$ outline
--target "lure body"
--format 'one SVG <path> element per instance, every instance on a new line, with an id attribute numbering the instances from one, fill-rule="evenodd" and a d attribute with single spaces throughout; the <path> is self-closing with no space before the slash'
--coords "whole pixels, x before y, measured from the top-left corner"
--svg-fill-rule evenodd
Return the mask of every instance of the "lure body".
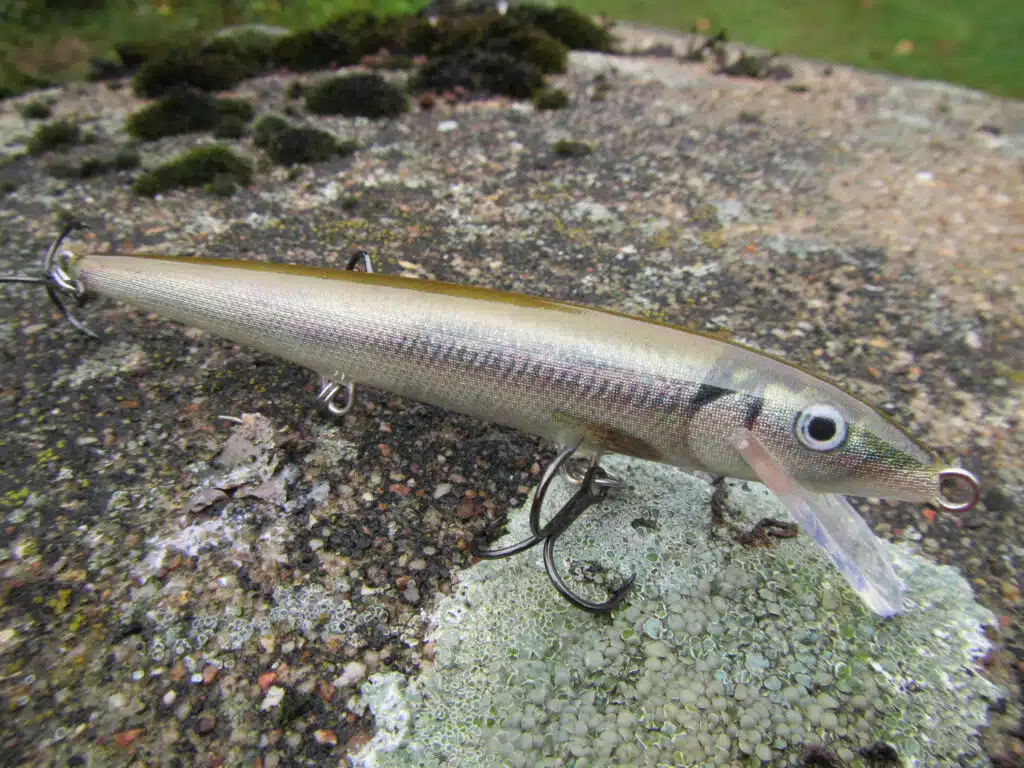
<path id="1" fill-rule="evenodd" d="M 73 256 L 67 270 L 88 293 L 118 300 L 297 363 L 336 381 L 343 379 L 397 393 L 440 407 L 523 430 L 565 446 L 583 437 L 583 447 L 593 453 L 621 453 L 715 475 L 760 480 L 732 439 L 739 429 L 751 433 L 796 483 L 817 492 L 929 501 L 939 496 L 940 469 L 917 443 L 868 405 L 811 374 L 741 346 L 656 322 L 556 301 L 432 281 L 345 271 L 249 262 L 154 256 L 89 255 Z"/>

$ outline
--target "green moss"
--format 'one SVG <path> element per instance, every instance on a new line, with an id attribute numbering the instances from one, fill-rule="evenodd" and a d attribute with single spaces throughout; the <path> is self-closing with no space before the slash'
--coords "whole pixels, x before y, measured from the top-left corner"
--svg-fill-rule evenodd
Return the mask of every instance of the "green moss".
<path id="1" fill-rule="evenodd" d="M 202 91 L 184 85 L 173 89 L 155 102 L 129 116 L 125 124 L 125 131 L 135 137 L 147 141 L 173 135 L 214 130 L 223 122 L 246 125 L 255 113 L 252 105 L 241 99 L 217 99 Z"/>
<path id="2" fill-rule="evenodd" d="M 356 74 L 330 78 L 319 83 L 308 91 L 305 101 L 306 107 L 310 112 L 322 115 L 364 116 L 373 118 L 393 117 L 408 111 L 409 105 L 405 92 L 376 74 Z"/>
<path id="3" fill-rule="evenodd" d="M 436 53 L 441 56 L 462 56 L 482 51 L 494 54 L 505 54 L 520 62 L 528 63 L 547 73 L 563 72 L 566 66 L 568 50 L 566 46 L 540 29 L 524 25 L 513 18 L 491 15 L 485 15 L 458 23 L 436 48 Z"/>
<path id="4" fill-rule="evenodd" d="M 78 164 L 58 161 L 47 166 L 46 170 L 53 177 L 66 179 L 86 179 L 102 175 L 106 169 L 102 161 L 98 158 L 89 158 Z"/>
<path id="5" fill-rule="evenodd" d="M 47 119 L 52 115 L 52 105 L 47 101 L 40 99 L 35 99 L 21 106 L 20 113 L 26 119 L 32 119 L 36 120 Z"/>
<path id="6" fill-rule="evenodd" d="M 114 50 L 124 70 L 130 73 L 138 70 L 148 61 L 162 59 L 177 46 L 167 40 L 158 40 L 131 41 L 114 44 Z"/>
<path id="7" fill-rule="evenodd" d="M 141 159 L 138 151 L 133 147 L 121 147 L 114 155 L 111 159 L 111 165 L 113 169 L 123 171 L 135 169 L 140 165 Z"/>
<path id="8" fill-rule="evenodd" d="M 568 60 L 568 48 L 563 44 L 543 31 L 526 29 L 510 36 L 492 46 L 490 50 L 509 54 L 520 61 L 532 63 L 543 73 L 561 73 L 566 71 Z"/>
<path id="9" fill-rule="evenodd" d="M 569 104 L 569 97 L 566 91 L 559 89 L 540 89 L 533 94 L 532 101 L 535 107 L 539 110 L 552 110 L 566 108 Z"/>
<path id="10" fill-rule="evenodd" d="M 204 191 L 218 196 L 227 197 L 232 196 L 239 186 L 234 175 L 221 173 L 215 176 L 207 183 L 203 185 Z"/>
<path id="11" fill-rule="evenodd" d="M 390 23 L 372 11 L 363 8 L 344 12 L 327 22 L 321 29 L 335 33 L 344 40 L 353 63 L 363 56 L 388 47 L 393 37 Z"/>
<path id="12" fill-rule="evenodd" d="M 241 138 L 245 135 L 248 122 L 236 116 L 230 115 L 222 118 L 213 130 L 213 135 L 216 138 L 229 139 L 236 139 Z"/>
<path id="13" fill-rule="evenodd" d="M 135 75 L 133 84 L 136 95 L 148 98 L 156 98 L 176 88 L 186 86 L 205 91 L 216 91 L 229 89 L 244 79 L 257 73 L 252 64 L 230 55 L 214 52 L 203 52 L 191 47 L 173 49 L 163 56 L 146 62 Z"/>
<path id="14" fill-rule="evenodd" d="M 594 79 L 592 85 L 591 99 L 596 102 L 601 102 L 605 101 L 612 89 L 611 84 L 604 73 L 599 73 Z"/>
<path id="15" fill-rule="evenodd" d="M 234 34 L 230 36 L 216 38 L 202 47 L 202 54 L 227 57 L 239 62 L 250 74 L 260 73 L 268 68 L 273 59 L 273 51 L 282 36 L 272 34 L 254 29 Z"/>
<path id="16" fill-rule="evenodd" d="M 333 135 L 317 129 L 305 127 L 291 127 L 274 136 L 268 143 L 266 150 L 269 157 L 275 164 L 289 166 L 299 164 L 323 162 L 338 153 L 339 143 Z"/>
<path id="17" fill-rule="evenodd" d="M 588 143 L 581 141 L 564 139 L 553 142 L 552 151 L 561 156 L 566 157 L 580 157 L 588 155 L 592 153 L 593 149 Z"/>
<path id="18" fill-rule="evenodd" d="M 470 53 L 448 56 L 433 60 L 424 66 L 415 81 L 416 89 L 440 93 L 460 87 L 472 92 L 487 92 L 519 99 L 529 98 L 534 92 L 544 86 L 543 74 L 534 64 L 517 60 L 508 54 L 478 51 Z"/>
<path id="19" fill-rule="evenodd" d="M 316 701 L 314 696 L 295 691 L 291 691 L 284 696 L 279 707 L 278 723 L 280 728 L 287 728 L 298 719 L 312 710 Z"/>
<path id="20" fill-rule="evenodd" d="M 215 105 L 221 118 L 232 118 L 241 120 L 247 124 L 253 119 L 255 112 L 254 108 L 252 104 L 242 99 L 226 98 L 216 99 Z"/>
<path id="21" fill-rule="evenodd" d="M 615 41 L 610 28 L 596 24 L 590 17 L 567 6 L 559 6 L 554 8 L 525 4 L 511 8 L 508 16 L 523 24 L 535 26 L 571 49 L 610 52 L 615 51 Z"/>
<path id="22" fill-rule="evenodd" d="M 224 189 L 227 177 L 239 184 L 246 185 L 252 180 L 252 164 L 247 160 L 224 146 L 211 146 L 191 150 L 139 177 L 133 186 L 133 190 L 140 194 L 151 196 L 170 189 L 185 187 L 210 187 L 211 191 L 218 192 Z"/>
<path id="23" fill-rule="evenodd" d="M 281 38 L 275 44 L 270 54 L 274 66 L 284 68 L 294 72 L 304 72 L 323 69 L 353 63 L 351 53 L 344 39 L 337 32 L 321 30 L 301 30 Z"/>
<path id="24" fill-rule="evenodd" d="M 29 139 L 27 146 L 28 153 L 32 155 L 40 155 L 51 150 L 62 149 L 78 144 L 82 136 L 78 124 L 68 120 L 58 120 L 39 126 Z"/>
<path id="25" fill-rule="evenodd" d="M 269 158 L 277 165 L 290 166 L 301 164 L 322 162 L 335 156 L 352 154 L 359 146 L 352 140 L 340 141 L 330 133 L 310 127 L 296 127 L 281 117 L 274 115 L 269 115 L 262 118 L 254 125 L 252 133 L 253 143 L 266 151 Z"/>
<path id="26" fill-rule="evenodd" d="M 408 14 L 383 17 L 367 10 L 353 10 L 338 15 L 319 28 L 300 30 L 277 40 L 270 53 L 270 58 L 275 66 L 295 71 L 308 71 L 357 64 L 363 57 L 376 54 L 383 49 L 388 51 L 401 62 L 408 61 L 410 56 L 433 53 L 444 35 L 443 31 L 430 25 L 426 19 Z"/>
<path id="27" fill-rule="evenodd" d="M 272 139 L 277 135 L 291 128 L 291 124 L 285 119 L 277 115 L 265 115 L 257 120 L 254 124 L 251 131 L 251 136 L 254 144 L 259 148 L 266 149 Z"/>

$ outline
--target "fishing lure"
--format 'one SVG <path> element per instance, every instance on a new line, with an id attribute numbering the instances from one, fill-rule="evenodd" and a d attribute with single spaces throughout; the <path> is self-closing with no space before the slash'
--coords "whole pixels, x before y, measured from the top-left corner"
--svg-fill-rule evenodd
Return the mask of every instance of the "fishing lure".
<path id="1" fill-rule="evenodd" d="M 632 588 L 632 577 L 602 603 L 576 594 L 557 572 L 554 554 L 556 541 L 585 510 L 620 482 L 598 466 L 602 454 L 619 453 L 719 476 L 764 482 L 787 506 L 803 529 L 823 548 L 853 588 L 881 616 L 902 611 L 902 591 L 884 547 L 842 495 L 865 496 L 933 503 L 945 511 L 964 512 L 979 502 L 979 481 L 963 468 L 936 465 L 926 450 L 870 406 L 814 375 L 746 347 L 660 323 L 558 301 L 448 283 L 374 274 L 365 253 L 366 271 L 327 269 L 269 263 L 152 255 L 75 254 L 61 247 L 69 226 L 46 253 L 41 277 L 10 276 L 0 280 L 42 284 L 63 315 L 76 327 L 91 334 L 70 309 L 93 295 L 120 301 L 303 365 L 322 375 L 319 400 L 337 414 L 351 409 L 356 383 L 390 391 L 434 405 L 516 428 L 554 442 L 563 448 L 543 474 L 530 511 L 530 537 L 508 548 L 478 551 L 479 557 L 504 558 L 542 543 L 546 569 L 556 589 L 575 606 L 594 612 L 613 610 Z M 551 479 L 561 470 L 580 485 L 572 498 L 543 525 L 541 510 Z M 967 486 L 968 500 L 955 501 L 947 484 Z M 568 461 L 575 456 L 586 460 L 585 469 Z"/>

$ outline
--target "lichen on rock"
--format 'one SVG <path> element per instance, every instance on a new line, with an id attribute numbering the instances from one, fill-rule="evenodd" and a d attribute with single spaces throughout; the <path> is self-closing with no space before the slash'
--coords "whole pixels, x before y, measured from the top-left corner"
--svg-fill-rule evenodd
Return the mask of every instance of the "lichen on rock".
<path id="1" fill-rule="evenodd" d="M 559 543 L 560 568 L 576 577 L 594 572 L 594 562 L 611 568 L 608 584 L 636 571 L 637 591 L 610 619 L 592 616 L 567 605 L 547 583 L 538 549 L 508 560 L 482 562 L 462 575 L 460 588 L 436 609 L 436 665 L 415 680 L 378 676 L 363 687 L 371 709 L 386 700 L 389 723 L 397 712 L 408 713 L 408 722 L 371 743 L 354 760 L 359 766 L 564 765 L 578 760 L 631 765 L 796 765 L 805 746 L 824 744 L 853 766 L 862 764 L 857 751 L 883 741 L 894 748 L 905 766 L 988 764 L 975 738 L 997 689 L 973 668 L 990 645 L 981 628 L 994 616 L 975 602 L 969 586 L 955 569 L 935 565 L 901 546 L 888 545 L 906 592 L 908 610 L 895 620 L 874 616 L 807 537 L 782 540 L 770 548 L 746 548 L 710 521 L 710 486 L 699 479 L 661 465 L 610 456 L 605 467 L 627 480 L 627 489 L 587 514 Z M 752 526 L 765 517 L 788 519 L 785 509 L 760 485 L 730 481 L 731 507 L 738 511 L 733 524 Z M 504 545 L 525 536 L 529 499 L 513 518 Z M 570 493 L 561 480 L 550 493 L 552 509 Z"/>

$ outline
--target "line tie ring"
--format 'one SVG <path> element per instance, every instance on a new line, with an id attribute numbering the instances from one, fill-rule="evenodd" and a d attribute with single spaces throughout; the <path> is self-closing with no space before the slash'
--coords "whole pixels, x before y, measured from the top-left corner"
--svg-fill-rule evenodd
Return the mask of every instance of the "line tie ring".
<path id="1" fill-rule="evenodd" d="M 957 467 L 940 470 L 938 479 L 939 489 L 935 500 L 937 505 L 944 511 L 954 513 L 960 513 L 968 511 L 977 505 L 981 498 L 979 481 L 972 473 L 965 469 Z M 967 501 L 959 502 L 953 501 L 944 491 L 943 486 L 948 483 L 954 483 L 957 488 L 965 487 L 971 492 Z"/>

